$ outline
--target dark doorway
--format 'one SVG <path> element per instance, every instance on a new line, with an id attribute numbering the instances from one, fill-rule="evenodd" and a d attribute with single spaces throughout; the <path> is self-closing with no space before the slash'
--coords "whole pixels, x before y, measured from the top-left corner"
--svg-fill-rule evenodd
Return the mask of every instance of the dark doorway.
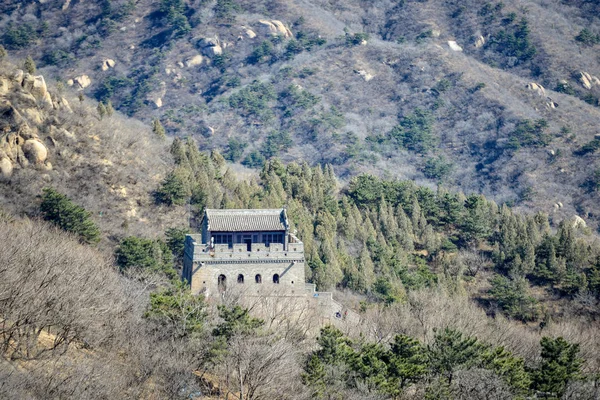
<path id="1" fill-rule="evenodd" d="M 279 284 L 279 276 L 278 274 L 274 274 L 273 277 L 273 283 L 278 284 Z"/>
<path id="2" fill-rule="evenodd" d="M 262 278 L 260 274 L 257 274 L 255 277 L 255 282 L 258 284 L 262 283 Z"/>
<path id="3" fill-rule="evenodd" d="M 238 284 L 243 284 L 244 282 L 244 276 L 241 274 L 239 274 L 237 280 Z"/>
<path id="4" fill-rule="evenodd" d="M 247 247 L 247 251 L 251 251 L 252 237 L 251 235 L 247 234 L 246 234 L 242 236 L 242 243 L 245 243 Z"/>
<path id="5" fill-rule="evenodd" d="M 226 276 L 221 274 L 218 278 L 218 288 L 220 292 L 224 292 L 226 289 Z"/>

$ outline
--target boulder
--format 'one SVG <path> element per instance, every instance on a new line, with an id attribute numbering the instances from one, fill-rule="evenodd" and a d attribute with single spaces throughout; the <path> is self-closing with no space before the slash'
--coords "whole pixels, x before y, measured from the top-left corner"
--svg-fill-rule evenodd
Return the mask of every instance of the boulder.
<path id="1" fill-rule="evenodd" d="M 586 72 L 580 71 L 577 76 L 578 79 L 580 83 L 584 88 L 588 90 L 592 88 L 591 78 L 590 74 Z"/>
<path id="2" fill-rule="evenodd" d="M 203 60 L 203 56 L 199 54 L 196 55 L 187 59 L 185 63 L 186 67 L 189 67 L 187 68 L 198 66 L 202 64 Z"/>
<path id="3" fill-rule="evenodd" d="M 549 97 L 547 98 L 546 107 L 549 109 L 554 109 L 558 108 L 559 105 L 550 98 Z"/>
<path id="4" fill-rule="evenodd" d="M 2 77 L 0 77 L 0 96 L 4 95 L 8 93 L 10 89 L 10 85 L 8 80 Z"/>
<path id="5" fill-rule="evenodd" d="M 219 40 L 216 36 L 214 37 L 204 38 L 199 41 L 198 44 L 201 49 L 203 54 L 207 56 L 213 56 L 222 54 L 222 48 Z"/>
<path id="6" fill-rule="evenodd" d="M 64 110 L 70 113 L 74 112 L 73 111 L 69 103 L 66 98 L 62 97 L 56 97 L 53 102 L 53 105 L 54 109 L 59 109 Z"/>
<path id="7" fill-rule="evenodd" d="M 247 27 L 243 26 L 242 27 L 242 28 L 246 37 L 250 39 L 252 39 L 256 37 L 257 36 L 255 32 L 251 29 Z"/>
<path id="8" fill-rule="evenodd" d="M 5 157 L 0 159 L 0 180 L 4 180 L 9 178 L 12 176 L 13 168 L 12 162 L 7 158 Z"/>
<path id="9" fill-rule="evenodd" d="M 474 45 L 475 48 L 480 48 L 484 46 L 486 42 L 485 38 L 481 35 L 479 35 L 476 39 Z"/>
<path id="10" fill-rule="evenodd" d="M 285 26 L 281 21 L 277 20 L 271 20 L 272 24 L 276 27 L 277 31 L 277 34 L 282 35 L 286 38 L 288 38 L 292 37 L 292 33 L 290 29 Z"/>
<path id="11" fill-rule="evenodd" d="M 66 11 L 68 8 L 71 2 L 71 0 L 65 0 L 65 2 L 64 2 L 62 7 L 62 11 Z"/>
<path id="12" fill-rule="evenodd" d="M 269 35 L 274 36 L 281 35 L 287 38 L 292 37 L 292 33 L 290 29 L 285 26 L 281 21 L 277 20 L 270 20 L 272 21 L 264 20 L 259 20 L 258 23 L 260 24 L 259 27 L 260 32 L 264 35 Z"/>
<path id="13" fill-rule="evenodd" d="M 361 76 L 366 82 L 367 82 L 373 79 L 374 77 L 373 75 L 364 70 L 355 70 L 354 72 Z"/>
<path id="14" fill-rule="evenodd" d="M 463 51 L 462 47 L 459 45 L 458 45 L 456 41 L 448 41 L 448 46 L 449 46 L 451 50 L 459 52 Z"/>
<path id="15" fill-rule="evenodd" d="M 572 220 L 572 227 L 576 229 L 582 228 L 586 228 L 587 226 L 587 225 L 584 219 L 579 216 L 575 215 Z"/>
<path id="16" fill-rule="evenodd" d="M 46 148 L 39 140 L 35 139 L 30 139 L 24 142 L 26 143 L 22 146 L 23 152 L 29 161 L 34 164 L 42 164 L 46 161 L 48 153 Z"/>
<path id="17" fill-rule="evenodd" d="M 204 137 L 208 137 L 213 136 L 215 131 L 213 127 L 209 126 L 206 121 L 202 120 L 198 125 L 198 129 L 201 135 L 202 134 Z"/>
<path id="18" fill-rule="evenodd" d="M 74 79 L 74 84 L 76 84 L 79 90 L 81 90 L 86 88 L 91 85 L 91 80 L 88 75 L 84 74 L 75 78 Z"/>
<path id="19" fill-rule="evenodd" d="M 42 115 L 39 109 L 37 108 L 27 108 L 23 110 L 22 109 L 23 114 L 28 121 L 33 122 L 33 123 L 38 125 L 42 123 L 43 121 Z"/>
<path id="20" fill-rule="evenodd" d="M 36 98 L 36 99 L 40 100 L 44 98 L 48 93 L 47 86 L 46 84 L 43 76 L 40 75 L 38 76 L 33 77 L 33 85 L 30 91 Z"/>
<path id="21" fill-rule="evenodd" d="M 117 64 L 116 63 L 113 59 L 104 59 L 101 66 L 102 71 L 106 71 L 111 68 L 115 68 L 113 67 Z"/>
<path id="22" fill-rule="evenodd" d="M 21 84 L 22 88 L 26 91 L 31 93 L 32 90 L 34 86 L 35 78 L 31 74 L 27 73 L 23 76 L 23 78 Z"/>
<path id="23" fill-rule="evenodd" d="M 74 85 L 74 80 L 72 79 L 70 79 L 66 81 L 67 86 L 71 86 L 70 87 Z"/>
<path id="24" fill-rule="evenodd" d="M 24 71 L 19 69 L 20 70 L 17 70 L 13 76 L 13 81 L 17 83 L 19 85 L 21 85 L 24 77 Z"/>
<path id="25" fill-rule="evenodd" d="M 526 85 L 527 90 L 528 89 L 534 91 L 539 95 L 545 97 L 545 90 L 543 86 L 533 82 L 531 82 Z"/>

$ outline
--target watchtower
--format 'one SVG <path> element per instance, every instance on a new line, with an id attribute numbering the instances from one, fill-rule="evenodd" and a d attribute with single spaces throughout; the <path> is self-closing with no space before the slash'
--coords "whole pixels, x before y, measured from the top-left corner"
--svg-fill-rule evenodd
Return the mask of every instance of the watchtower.
<path id="1" fill-rule="evenodd" d="M 232 285 L 239 285 L 247 294 L 266 295 L 306 296 L 305 274 L 304 267 L 305 261 L 303 243 L 291 232 L 285 209 L 229 209 L 225 210 L 207 209 L 204 214 L 202 222 L 202 234 L 186 235 L 182 278 L 190 284 L 192 293 L 197 294 L 203 291 L 209 296 L 225 290 Z"/>

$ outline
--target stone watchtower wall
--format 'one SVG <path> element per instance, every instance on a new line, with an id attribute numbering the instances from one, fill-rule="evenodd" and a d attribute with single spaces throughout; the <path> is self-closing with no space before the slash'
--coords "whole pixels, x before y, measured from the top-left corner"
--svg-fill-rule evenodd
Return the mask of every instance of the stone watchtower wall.
<path id="1" fill-rule="evenodd" d="M 187 235 L 185 245 L 184 266 L 182 277 L 190 283 L 192 293 L 197 294 L 204 291 L 208 297 L 219 292 L 220 275 L 225 277 L 223 286 L 227 288 L 242 288 L 247 295 L 270 295 L 305 296 L 305 264 L 303 243 L 291 234 L 286 251 L 283 244 L 273 243 L 268 246 L 261 243 L 252 243 L 250 252 L 245 244 L 217 244 L 212 246 L 202 243 L 201 235 Z M 243 277 L 243 283 L 239 282 L 239 276 Z"/>

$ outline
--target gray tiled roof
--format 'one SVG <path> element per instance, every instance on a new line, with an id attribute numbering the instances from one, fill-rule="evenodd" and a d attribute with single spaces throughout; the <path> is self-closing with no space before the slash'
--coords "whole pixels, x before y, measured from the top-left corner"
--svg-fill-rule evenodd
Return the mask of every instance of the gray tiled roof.
<path id="1" fill-rule="evenodd" d="M 208 224 L 208 231 L 227 231 L 231 232 L 250 231 L 278 231 L 285 230 L 288 224 L 286 218 L 285 209 L 206 209 L 205 214 Z"/>

